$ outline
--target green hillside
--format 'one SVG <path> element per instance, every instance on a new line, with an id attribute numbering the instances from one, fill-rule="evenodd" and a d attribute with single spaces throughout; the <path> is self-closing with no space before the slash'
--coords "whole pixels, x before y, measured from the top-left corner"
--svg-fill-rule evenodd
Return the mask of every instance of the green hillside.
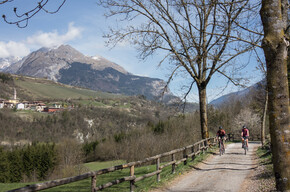
<path id="1" fill-rule="evenodd" d="M 102 98 L 116 98 L 116 97 L 120 98 L 120 95 L 116 95 L 108 93 L 99 92 L 87 89 L 73 87 L 51 81 L 50 80 L 33 78 L 27 77 L 22 77 L 14 76 L 14 83 L 17 87 L 21 89 L 22 94 L 26 95 L 27 96 L 25 98 L 29 97 L 33 99 L 63 99 L 84 99 L 97 98 L 95 97 Z"/>

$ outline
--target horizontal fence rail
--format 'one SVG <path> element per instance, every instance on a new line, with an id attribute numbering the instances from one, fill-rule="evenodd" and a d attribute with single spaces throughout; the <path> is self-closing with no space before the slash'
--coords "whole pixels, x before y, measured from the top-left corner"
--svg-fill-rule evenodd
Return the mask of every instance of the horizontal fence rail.
<path id="1" fill-rule="evenodd" d="M 230 141 L 240 141 L 241 139 L 241 134 L 234 134 L 231 133 L 227 134 L 227 139 Z M 250 141 L 260 141 L 261 139 L 261 135 L 259 134 L 253 134 L 253 135 L 251 134 L 248 139 Z"/>
<path id="2" fill-rule="evenodd" d="M 156 176 L 157 182 L 161 181 L 161 173 L 163 168 L 170 166 L 172 167 L 172 173 L 175 173 L 175 169 L 177 165 L 183 162 L 185 166 L 189 158 L 193 160 L 195 156 L 207 150 L 211 146 L 216 144 L 216 137 L 210 137 L 212 138 L 205 139 L 188 146 L 177 149 L 154 156 L 138 161 L 132 162 L 125 164 L 115 166 L 105 169 L 98 170 L 85 173 L 77 176 L 55 180 L 31 185 L 21 188 L 15 189 L 8 192 L 24 192 L 37 191 L 52 188 L 86 179 L 91 177 L 91 191 L 93 192 L 101 190 L 126 181 L 130 182 L 130 191 L 133 192 L 135 187 L 135 183 L 149 177 Z M 99 186 L 96 186 L 97 176 L 112 172 L 126 168 L 130 169 L 130 175 L 125 177 L 121 178 L 115 180 Z M 140 166 L 153 161 L 155 161 L 156 167 L 156 171 L 137 177 L 136 178 L 135 171 L 135 167 Z M 161 157 L 170 157 L 171 161 L 164 162 L 165 164 L 161 165 Z M 176 154 L 182 153 L 182 159 L 176 159 Z"/>

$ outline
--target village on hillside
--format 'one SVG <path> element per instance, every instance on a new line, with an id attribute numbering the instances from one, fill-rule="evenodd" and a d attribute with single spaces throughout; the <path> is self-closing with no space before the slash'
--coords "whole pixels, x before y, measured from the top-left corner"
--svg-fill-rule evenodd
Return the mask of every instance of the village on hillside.
<path id="1" fill-rule="evenodd" d="M 14 97 L 8 100 L 2 99 L 0 97 L 0 109 L 7 108 L 19 110 L 31 110 L 41 112 L 46 112 L 51 113 L 59 111 L 61 111 L 64 109 L 62 105 L 57 103 L 54 103 L 50 105 L 52 106 L 47 106 L 44 102 L 40 101 L 20 101 L 19 97 L 18 99 L 17 97 L 17 93 L 15 87 L 14 90 Z"/>

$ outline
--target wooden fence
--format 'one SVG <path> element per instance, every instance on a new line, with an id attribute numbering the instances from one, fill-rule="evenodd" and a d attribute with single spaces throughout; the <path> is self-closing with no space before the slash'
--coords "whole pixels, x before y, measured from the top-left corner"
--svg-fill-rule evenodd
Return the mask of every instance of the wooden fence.
<path id="1" fill-rule="evenodd" d="M 98 191 L 112 186 L 123 182 L 128 181 L 130 185 L 130 191 L 133 192 L 135 187 L 135 183 L 146 178 L 151 177 L 156 175 L 157 182 L 159 182 L 161 178 L 161 173 L 163 168 L 170 166 L 172 166 L 172 173 L 174 173 L 177 165 L 183 162 L 185 165 L 190 157 L 191 158 L 194 159 L 195 156 L 208 149 L 212 145 L 216 145 L 216 137 L 205 139 L 191 145 L 170 151 L 165 153 L 150 157 L 140 161 L 132 162 L 126 164 L 114 166 L 109 168 L 95 171 L 88 172 L 78 176 L 60 179 L 37 184 L 30 185 L 26 187 L 15 189 L 8 192 L 24 192 L 37 191 L 55 187 L 62 185 L 71 183 L 89 178 L 91 178 L 91 191 Z M 96 187 L 97 176 L 101 175 L 118 170 L 124 169 L 126 168 L 130 169 L 130 175 L 110 182 Z M 135 167 L 154 162 L 155 160 L 156 166 L 156 171 L 138 177 L 134 174 L 135 170 Z M 161 158 L 166 157 L 171 158 L 171 161 L 164 162 L 165 164 L 161 165 Z M 176 158 L 178 154 L 182 154 L 180 159 Z"/>
<path id="2" fill-rule="evenodd" d="M 233 134 L 229 133 L 231 134 L 227 134 L 227 139 L 230 141 L 240 141 L 241 139 L 241 134 Z M 261 139 L 261 138 L 260 134 L 252 134 L 254 135 L 250 135 L 249 139 L 248 137 L 249 141 L 260 141 Z"/>

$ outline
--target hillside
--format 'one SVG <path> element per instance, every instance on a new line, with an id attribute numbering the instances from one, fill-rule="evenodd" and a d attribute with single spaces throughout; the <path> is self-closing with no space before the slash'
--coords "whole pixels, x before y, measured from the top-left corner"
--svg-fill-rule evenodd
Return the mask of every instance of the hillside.
<path id="1" fill-rule="evenodd" d="M 1 91 L 0 94 L 0 98 L 7 99 L 11 98 L 13 95 L 13 88 L 16 88 L 19 99 L 24 100 L 60 100 L 81 99 L 110 98 L 112 99 L 117 98 L 127 97 L 119 94 L 114 94 L 97 91 L 95 91 L 88 89 L 76 87 L 71 86 L 60 83 L 55 82 L 47 79 L 30 77 L 24 76 L 12 75 L 1 73 L 0 74 L 7 75 L 8 80 L 4 83 L 0 80 Z"/>
<path id="2" fill-rule="evenodd" d="M 14 76 L 14 84 L 22 90 L 22 94 L 27 95 L 28 98 L 35 99 L 35 100 L 40 99 L 45 99 L 54 100 L 61 99 L 59 100 L 72 99 L 77 99 L 106 98 L 110 98 L 123 97 L 125 96 L 111 94 L 109 93 L 94 91 L 89 89 L 79 88 L 55 82 L 50 80 L 38 78 L 34 78 L 21 76 Z"/>
<path id="3" fill-rule="evenodd" d="M 1 128 L 10 127 L 10 129 L 4 131 L 6 140 L 26 140 L 57 141 L 63 137 L 76 137 L 76 135 L 82 135 L 79 139 L 83 141 L 86 134 L 88 140 L 92 139 L 95 134 L 101 131 L 97 138 L 107 136 L 111 133 L 135 129 L 138 127 L 146 127 L 148 123 L 154 124 L 175 114 L 176 112 L 175 108 L 171 108 L 162 104 L 147 100 L 140 96 L 125 96 L 117 94 L 104 93 L 86 89 L 74 87 L 58 83 L 45 79 L 20 76 L 14 75 L 12 76 L 8 75 L 9 81 L 4 82 L 0 80 L 0 99 L 8 99 L 12 98 L 15 87 L 17 91 L 17 98 L 21 101 L 42 101 L 49 105 L 56 102 L 61 104 L 65 110 L 65 106 L 74 106 L 74 108 L 67 109 L 63 113 L 53 114 L 48 114 L 31 111 L 19 111 L 15 113 L 6 109 L 0 109 L 0 114 Z M 54 125 L 51 127 L 51 118 L 53 118 Z"/>
<path id="4" fill-rule="evenodd" d="M 262 93 L 266 85 L 266 81 L 264 80 L 261 81 L 240 91 L 230 93 L 222 96 L 210 102 L 209 105 L 212 105 L 217 107 L 226 104 L 233 103 L 238 101 L 244 103 L 249 103 L 253 98 L 257 96 L 257 93 L 262 91 Z"/>

